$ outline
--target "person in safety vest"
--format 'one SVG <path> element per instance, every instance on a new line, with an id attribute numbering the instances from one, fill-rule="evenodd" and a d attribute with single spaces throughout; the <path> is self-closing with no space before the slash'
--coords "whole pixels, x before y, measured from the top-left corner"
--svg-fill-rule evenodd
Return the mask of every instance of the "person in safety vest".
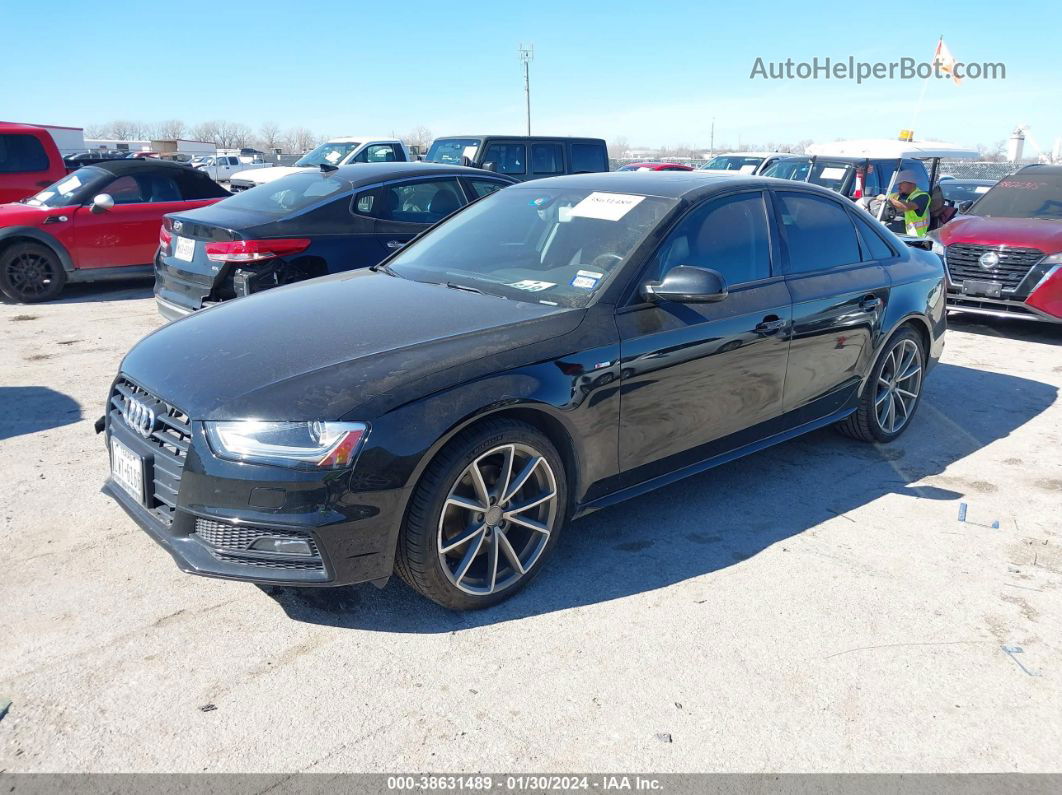
<path id="1" fill-rule="evenodd" d="M 897 175 L 897 184 L 898 192 L 889 193 L 887 199 L 894 208 L 903 215 L 904 233 L 912 237 L 925 237 L 929 230 L 930 222 L 930 194 L 918 188 L 916 182 L 917 176 L 911 170 L 904 170 Z"/>

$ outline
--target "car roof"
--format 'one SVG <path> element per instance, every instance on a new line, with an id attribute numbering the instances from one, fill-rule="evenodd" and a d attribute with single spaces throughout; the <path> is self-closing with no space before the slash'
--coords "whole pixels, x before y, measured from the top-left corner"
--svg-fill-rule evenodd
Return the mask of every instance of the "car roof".
<path id="1" fill-rule="evenodd" d="M 158 170 L 171 170 L 183 173 L 205 173 L 196 171 L 183 163 L 155 158 L 134 158 L 130 159 L 105 160 L 95 161 L 84 167 L 100 169 L 117 176 L 135 173 L 135 172 L 153 169 Z"/>
<path id="2" fill-rule="evenodd" d="M 1062 166 L 1045 164 L 1029 164 L 1020 169 L 1018 173 L 1030 170 L 1034 170 L 1040 173 L 1053 175 L 1062 174 Z"/>
<path id="3" fill-rule="evenodd" d="M 506 190 L 553 188 L 565 188 L 689 200 L 696 201 L 713 193 L 731 188 L 752 187 L 783 189 L 806 189 L 835 198 L 839 196 L 833 191 L 816 185 L 781 179 L 753 176 L 737 172 L 708 172 L 701 170 L 694 171 L 598 172 L 546 178 L 520 183 Z"/>
<path id="4" fill-rule="evenodd" d="M 392 136 L 374 136 L 342 136 L 329 138 L 325 143 L 358 143 L 379 141 L 394 142 L 400 140 Z"/>
<path id="5" fill-rule="evenodd" d="M 398 161 L 375 163 L 357 163 L 338 166 L 334 173 L 343 179 L 350 181 L 355 187 L 387 180 L 421 176 L 452 176 L 487 177 L 514 184 L 516 180 L 505 175 L 470 167 L 414 161 Z"/>
<path id="6" fill-rule="evenodd" d="M 471 134 L 465 135 L 439 136 L 433 140 L 437 141 L 444 140 L 467 139 L 490 139 L 495 138 L 516 141 L 574 141 L 585 142 L 604 143 L 604 139 L 591 137 L 571 136 L 536 135 L 529 136 L 525 135 L 483 134 Z"/>
<path id="7" fill-rule="evenodd" d="M 750 157 L 757 156 L 765 158 L 769 156 L 789 156 L 795 153 L 764 151 L 734 151 L 732 152 L 722 152 L 714 154 L 710 159 L 717 157 L 733 156 Z"/>

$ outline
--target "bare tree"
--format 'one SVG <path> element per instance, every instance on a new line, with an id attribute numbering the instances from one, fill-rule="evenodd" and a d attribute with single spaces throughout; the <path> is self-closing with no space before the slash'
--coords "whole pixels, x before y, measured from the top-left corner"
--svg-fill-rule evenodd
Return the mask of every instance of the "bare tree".
<path id="1" fill-rule="evenodd" d="M 619 136 L 608 143 L 607 148 L 609 157 L 614 159 L 623 158 L 625 154 L 630 148 L 627 137 Z"/>
<path id="2" fill-rule="evenodd" d="M 271 151 L 281 146 L 282 138 L 280 128 L 275 122 L 268 121 L 261 124 L 259 128 L 258 138 L 259 146 L 265 151 Z"/>
<path id="3" fill-rule="evenodd" d="M 285 135 L 285 140 L 288 148 L 291 152 L 296 153 L 306 152 L 314 146 L 316 138 L 313 132 L 303 127 L 296 127 L 288 130 Z"/>
<path id="4" fill-rule="evenodd" d="M 199 124 L 193 128 L 191 133 L 194 138 L 199 141 L 211 142 L 218 146 L 218 130 L 219 124 L 215 121 L 206 121 Z"/>
<path id="5" fill-rule="evenodd" d="M 980 154 L 980 159 L 984 161 L 995 162 L 1005 161 L 1006 142 L 1005 138 L 997 141 L 991 146 L 980 145 L 976 146 Z"/>
<path id="6" fill-rule="evenodd" d="M 85 126 L 85 132 L 86 136 L 91 139 L 102 139 L 108 137 L 109 129 L 109 125 L 104 123 L 96 123 Z"/>
<path id="7" fill-rule="evenodd" d="M 108 124 L 109 137 L 118 140 L 133 140 L 139 138 L 142 133 L 144 125 L 142 123 L 128 120 L 114 120 Z"/>
<path id="8" fill-rule="evenodd" d="M 410 146 L 416 146 L 421 153 L 425 152 L 434 139 L 431 130 L 421 125 L 415 127 L 402 137 L 403 142 Z"/>
<path id="9" fill-rule="evenodd" d="M 159 122 L 155 126 L 155 134 L 159 139 L 173 140 L 182 138 L 185 133 L 187 128 L 183 120 L 175 119 L 170 119 Z"/>

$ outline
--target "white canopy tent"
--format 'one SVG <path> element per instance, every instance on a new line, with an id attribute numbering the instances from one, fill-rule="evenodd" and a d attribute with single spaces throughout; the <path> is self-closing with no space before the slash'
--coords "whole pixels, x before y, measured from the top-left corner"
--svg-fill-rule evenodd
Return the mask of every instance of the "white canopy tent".
<path id="1" fill-rule="evenodd" d="M 937 158 L 950 160 L 957 159 L 979 159 L 979 151 L 944 142 L 934 141 L 907 142 L 894 139 L 863 139 L 859 140 L 839 141 L 809 145 L 806 150 L 808 154 L 820 156 L 839 156 L 881 158 L 913 158 L 922 159 Z"/>

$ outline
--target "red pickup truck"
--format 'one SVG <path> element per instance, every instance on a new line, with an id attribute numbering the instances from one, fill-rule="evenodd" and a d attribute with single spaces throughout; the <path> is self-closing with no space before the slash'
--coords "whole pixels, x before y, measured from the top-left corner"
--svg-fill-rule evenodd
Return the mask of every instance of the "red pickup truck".
<path id="1" fill-rule="evenodd" d="M 1062 324 L 1062 166 L 1031 165 L 1002 180 L 971 205 L 960 205 L 960 215 L 930 235 L 934 251 L 943 256 L 948 276 L 947 305 L 953 310 L 1000 317 L 1014 317 Z"/>
<path id="2" fill-rule="evenodd" d="M 0 122 L 0 204 L 15 202 L 32 195 L 55 182 L 67 173 L 68 169 L 49 131 L 40 127 Z"/>

